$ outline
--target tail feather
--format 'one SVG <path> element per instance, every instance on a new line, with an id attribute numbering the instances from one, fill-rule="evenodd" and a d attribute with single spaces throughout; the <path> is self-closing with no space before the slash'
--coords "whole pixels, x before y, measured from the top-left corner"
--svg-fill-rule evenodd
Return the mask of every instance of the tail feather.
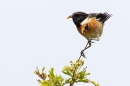
<path id="1" fill-rule="evenodd" d="M 106 16 L 104 20 L 105 23 L 112 15 L 113 14 L 109 14 L 106 12 L 103 14 Z"/>
<path id="2" fill-rule="evenodd" d="M 105 13 L 101 13 L 97 14 L 96 18 L 99 19 L 100 22 L 105 23 L 112 15 L 113 14 L 108 14 L 106 11 Z"/>

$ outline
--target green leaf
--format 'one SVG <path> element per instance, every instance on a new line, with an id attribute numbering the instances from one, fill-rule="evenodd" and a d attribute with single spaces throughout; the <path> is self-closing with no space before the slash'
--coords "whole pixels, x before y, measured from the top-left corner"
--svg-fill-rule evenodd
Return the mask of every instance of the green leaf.
<path id="1" fill-rule="evenodd" d="M 87 79 L 80 79 L 76 81 L 79 82 L 89 83 L 89 80 Z"/>
<path id="2" fill-rule="evenodd" d="M 93 85 L 98 86 L 99 86 L 99 83 L 97 83 L 94 81 L 90 81 Z"/>
<path id="3" fill-rule="evenodd" d="M 70 78 L 69 78 L 65 80 L 65 83 L 68 84 L 72 83 L 72 79 Z"/>
<path id="4" fill-rule="evenodd" d="M 55 77 L 54 74 L 54 68 L 51 68 L 51 70 L 49 70 L 49 77 L 54 78 Z"/>
<path id="5" fill-rule="evenodd" d="M 86 70 L 84 70 L 78 73 L 79 77 L 79 79 L 83 79 L 85 76 Z"/>
<path id="6" fill-rule="evenodd" d="M 63 73 L 67 75 L 72 76 L 72 73 L 71 73 L 67 71 L 62 71 Z"/>

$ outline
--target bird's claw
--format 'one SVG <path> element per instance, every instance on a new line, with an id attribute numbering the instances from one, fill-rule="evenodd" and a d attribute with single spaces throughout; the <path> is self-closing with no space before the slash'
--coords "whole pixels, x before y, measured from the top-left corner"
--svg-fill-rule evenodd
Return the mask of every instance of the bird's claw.
<path id="1" fill-rule="evenodd" d="M 81 51 L 81 57 L 82 55 L 85 59 L 86 58 L 85 55 L 84 50 Z"/>

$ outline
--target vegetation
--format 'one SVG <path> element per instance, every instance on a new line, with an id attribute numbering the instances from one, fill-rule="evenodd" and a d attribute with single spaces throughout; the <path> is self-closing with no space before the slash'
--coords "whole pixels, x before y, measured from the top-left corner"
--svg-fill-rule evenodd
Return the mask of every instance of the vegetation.
<path id="1" fill-rule="evenodd" d="M 90 74 L 87 70 L 86 71 L 87 67 L 83 68 L 84 62 L 83 60 L 79 58 L 79 59 L 74 62 L 72 61 L 70 61 L 70 65 L 67 65 L 63 67 L 62 73 L 70 77 L 66 79 L 64 78 L 60 75 L 55 74 L 54 72 L 54 68 L 52 68 L 49 70 L 49 74 L 48 74 L 44 72 L 45 68 L 46 67 L 43 67 L 41 73 L 38 68 L 34 71 L 35 74 L 39 76 L 37 77 L 41 78 L 37 80 L 39 82 L 40 86 L 64 86 L 68 84 L 70 85 L 68 86 L 72 86 L 76 83 L 82 82 L 83 83 L 91 83 L 95 86 L 99 86 L 99 83 L 96 83 L 95 81 L 88 79 L 88 77 Z"/>

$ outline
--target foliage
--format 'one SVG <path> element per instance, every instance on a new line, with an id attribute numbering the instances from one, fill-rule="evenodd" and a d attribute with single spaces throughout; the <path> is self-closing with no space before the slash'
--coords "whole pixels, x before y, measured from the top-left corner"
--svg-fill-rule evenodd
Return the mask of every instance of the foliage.
<path id="1" fill-rule="evenodd" d="M 49 70 L 49 74 L 48 75 L 44 72 L 45 68 L 46 67 L 43 67 L 41 73 L 40 72 L 38 68 L 36 68 L 38 69 L 33 72 L 41 78 L 37 80 L 39 82 L 40 86 L 66 86 L 64 85 L 69 84 L 69 86 L 73 86 L 75 82 L 76 83 L 82 82 L 85 83 L 91 83 L 95 86 L 99 86 L 99 83 L 95 83 L 97 82 L 91 80 L 86 77 L 91 74 L 88 72 L 87 72 L 86 68 L 88 67 L 86 67 L 81 70 L 82 66 L 83 68 L 84 62 L 82 59 L 78 59 L 78 60 L 75 61 L 77 62 L 70 61 L 70 65 L 69 66 L 65 66 L 62 71 L 62 73 L 63 73 L 69 76 L 71 78 L 64 79 L 66 78 L 64 78 L 60 75 L 54 74 L 54 68 L 52 68 Z"/>

